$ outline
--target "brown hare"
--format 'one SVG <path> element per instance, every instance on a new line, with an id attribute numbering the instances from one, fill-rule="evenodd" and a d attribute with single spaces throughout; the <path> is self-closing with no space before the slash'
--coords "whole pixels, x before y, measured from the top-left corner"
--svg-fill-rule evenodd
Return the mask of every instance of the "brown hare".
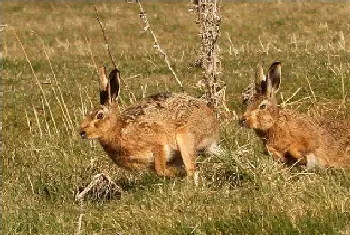
<path id="1" fill-rule="evenodd" d="M 266 76 L 263 73 L 262 63 L 258 65 L 255 75 L 255 79 L 253 95 L 247 102 L 247 109 L 240 120 L 241 126 L 253 129 L 257 135 L 261 138 L 266 146 L 268 151 L 275 160 L 288 164 L 299 164 L 304 165 L 308 168 L 323 167 L 350 168 L 350 159 L 349 146 L 346 148 L 340 148 L 334 137 L 330 135 L 327 131 L 316 124 L 312 119 L 305 115 L 300 114 L 294 110 L 286 109 L 282 109 L 277 106 L 276 94 L 280 86 L 281 78 L 281 66 L 280 62 L 274 62 L 270 67 Z"/>
<path id="2" fill-rule="evenodd" d="M 80 132 L 81 138 L 97 139 L 112 160 L 120 167 L 138 170 L 152 168 L 160 176 L 176 176 L 175 162 L 182 159 L 187 175 L 191 177 L 195 172 L 195 157 L 197 152 L 202 150 L 214 153 L 218 150 L 217 142 L 219 138 L 219 124 L 213 108 L 204 100 L 191 97 L 182 93 L 176 93 L 164 92 L 153 95 L 144 99 L 121 112 L 118 107 L 116 100 L 119 93 L 119 71 L 116 69 L 111 72 L 108 80 L 105 68 L 100 68 L 100 106 L 90 112 L 81 124 Z"/>

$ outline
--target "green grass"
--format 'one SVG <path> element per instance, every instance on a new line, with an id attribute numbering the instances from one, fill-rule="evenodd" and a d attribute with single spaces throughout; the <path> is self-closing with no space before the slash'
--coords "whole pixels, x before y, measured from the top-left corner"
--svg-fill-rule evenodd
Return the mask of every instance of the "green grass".
<path id="1" fill-rule="evenodd" d="M 73 234 L 77 232 L 79 216 L 83 213 L 81 234 L 350 234 L 350 172 L 338 170 L 323 170 L 308 173 L 298 168 L 288 169 L 275 162 L 263 153 L 261 141 L 249 130 L 239 128 L 235 119 L 222 120 L 221 143 L 228 153 L 215 158 L 198 157 L 199 183 L 196 187 L 182 178 L 166 179 L 157 177 L 152 173 L 128 172 L 118 168 L 110 161 L 98 143 L 79 140 L 77 132 L 85 111 L 98 103 L 96 65 L 111 64 L 105 49 L 102 35 L 91 5 L 87 3 L 14 3 L 4 2 L 2 11 L 3 23 L 9 25 L 2 33 L 3 149 L 2 234 Z M 224 3 L 222 9 L 221 36 L 219 40 L 223 70 L 222 78 L 227 84 L 227 98 L 229 107 L 241 115 L 240 94 L 252 79 L 252 70 L 260 59 L 268 64 L 275 60 L 282 61 L 282 92 L 285 99 L 289 97 L 299 88 L 303 88 L 292 100 L 312 96 L 308 83 L 318 97 L 318 102 L 329 102 L 329 108 L 334 110 L 341 101 L 346 106 L 340 114 L 334 111 L 331 118 L 349 120 L 349 98 L 342 93 L 350 91 L 350 27 L 350 9 L 347 3 L 321 4 Z M 139 34 L 144 26 L 138 16 L 139 10 L 136 4 L 98 3 L 99 12 L 106 27 L 113 53 L 127 83 L 137 98 L 143 97 L 139 87 L 147 85 L 147 94 L 164 90 L 181 91 L 164 61 L 154 50 L 152 37 L 147 33 Z M 203 73 L 197 69 L 188 69 L 188 65 L 196 59 L 200 48 L 195 16 L 187 12 L 188 4 L 146 3 L 144 7 L 161 46 L 169 57 L 188 94 L 198 95 L 202 92 L 195 85 Z M 123 190 L 121 195 L 108 199 L 87 198 L 81 205 L 73 200 L 78 191 L 90 183 L 92 176 L 101 172 L 107 173 Z M 37 83 L 13 30 L 14 28 L 31 62 L 42 91 Z M 316 105 L 310 99 L 293 106 L 303 112 Z M 128 93 L 122 88 L 121 107 L 130 104 Z M 346 47 L 340 38 L 343 33 Z"/>

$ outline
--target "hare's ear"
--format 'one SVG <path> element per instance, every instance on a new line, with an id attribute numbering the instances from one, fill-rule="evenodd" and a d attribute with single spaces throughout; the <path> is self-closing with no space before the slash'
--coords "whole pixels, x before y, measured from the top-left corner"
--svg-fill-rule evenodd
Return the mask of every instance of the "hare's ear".
<path id="1" fill-rule="evenodd" d="M 110 98 L 111 102 L 116 102 L 118 98 L 120 90 L 120 73 L 118 69 L 115 69 L 111 71 L 109 75 L 110 93 Z"/>
<path id="2" fill-rule="evenodd" d="M 278 91 L 280 87 L 281 79 L 281 63 L 277 61 L 277 62 L 272 63 L 268 71 L 267 84 L 267 93 L 270 97 L 274 97 L 274 96 Z"/>
<path id="3" fill-rule="evenodd" d="M 266 80 L 263 71 L 263 62 L 259 62 L 255 70 L 255 92 L 259 93 L 260 94 L 265 94 L 266 92 Z"/>
<path id="4" fill-rule="evenodd" d="M 99 70 L 99 79 L 100 97 L 100 103 L 101 105 L 105 105 L 108 104 L 109 100 L 109 85 L 107 77 L 106 68 L 107 67 L 101 67 Z"/>

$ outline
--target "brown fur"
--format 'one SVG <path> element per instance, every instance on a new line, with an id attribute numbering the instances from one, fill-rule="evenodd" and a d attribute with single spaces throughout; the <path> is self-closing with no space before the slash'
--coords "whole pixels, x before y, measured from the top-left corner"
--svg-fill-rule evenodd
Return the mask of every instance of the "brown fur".
<path id="1" fill-rule="evenodd" d="M 188 96 L 184 94 L 174 94 L 167 92 L 162 92 L 144 99 L 128 108 L 122 112 L 120 112 L 115 101 L 108 104 L 106 102 L 98 108 L 92 111 L 81 123 L 81 135 L 86 138 L 99 140 L 102 146 L 112 160 L 121 167 L 138 170 L 149 168 L 154 169 L 158 175 L 174 176 L 176 173 L 175 165 L 171 163 L 181 156 L 188 176 L 192 176 L 195 171 L 195 158 L 197 151 L 209 149 L 216 146 L 219 136 L 219 125 L 213 109 L 207 105 L 206 101 Z M 99 113 L 103 113 L 104 117 L 101 119 L 96 118 Z"/>
<path id="2" fill-rule="evenodd" d="M 300 114 L 294 110 L 278 108 L 275 96 L 276 90 L 278 90 L 280 81 L 280 63 L 274 63 L 270 68 L 269 73 L 266 79 L 270 87 L 266 89 L 257 89 L 254 95 L 248 103 L 247 111 L 243 115 L 241 121 L 242 125 L 248 128 L 254 129 L 258 136 L 263 139 L 269 152 L 275 160 L 289 164 L 296 164 L 307 165 L 308 168 L 319 167 L 327 167 L 346 168 L 350 169 L 350 159 L 349 146 L 338 145 L 336 138 L 327 130 L 322 128 L 308 116 Z M 260 78 L 256 76 L 256 81 Z M 274 73 L 270 72 L 274 69 Z M 274 79 L 278 84 L 273 81 Z"/>

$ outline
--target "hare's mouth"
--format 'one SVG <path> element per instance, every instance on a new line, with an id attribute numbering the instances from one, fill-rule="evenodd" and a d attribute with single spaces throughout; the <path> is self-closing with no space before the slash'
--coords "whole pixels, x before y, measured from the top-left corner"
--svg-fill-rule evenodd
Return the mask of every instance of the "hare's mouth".
<path id="1" fill-rule="evenodd" d="M 90 132 L 88 133 L 87 131 L 83 130 L 81 130 L 79 134 L 82 139 L 88 139 L 92 140 L 94 139 L 98 139 L 101 137 L 98 135 L 95 134 L 97 133 Z"/>
<path id="2" fill-rule="evenodd" d="M 242 117 L 239 121 L 239 125 L 242 127 L 248 128 L 250 129 L 255 127 L 253 126 L 250 119 L 248 118 Z"/>
<path id="3" fill-rule="evenodd" d="M 83 139 L 87 139 L 88 137 L 86 131 L 82 131 L 84 130 L 80 131 L 80 137 Z"/>
<path id="4" fill-rule="evenodd" d="M 244 125 L 246 121 L 246 119 L 244 118 L 240 118 L 239 121 L 239 125 L 242 127 L 244 127 Z"/>

